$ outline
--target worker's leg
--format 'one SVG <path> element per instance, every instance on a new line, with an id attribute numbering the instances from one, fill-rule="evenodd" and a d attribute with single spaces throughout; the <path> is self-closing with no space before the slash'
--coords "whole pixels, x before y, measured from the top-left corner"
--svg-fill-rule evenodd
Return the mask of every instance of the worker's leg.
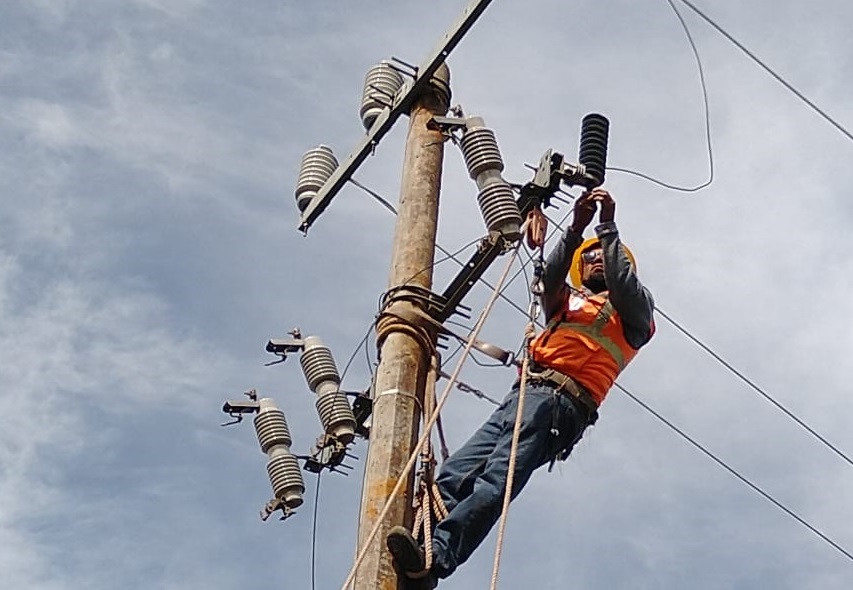
<path id="1" fill-rule="evenodd" d="M 457 504 L 466 498 L 472 492 L 474 483 L 483 472 L 489 457 L 493 452 L 503 429 L 503 425 L 506 421 L 505 413 L 515 394 L 511 393 L 489 418 L 470 438 L 467 442 L 442 463 L 436 482 L 448 511 L 453 510 Z M 512 411 L 514 415 L 516 405 L 513 405 Z"/>
<path id="2" fill-rule="evenodd" d="M 478 474 L 471 483 L 463 482 L 472 489 L 451 510 L 449 516 L 438 524 L 434 532 L 434 560 L 433 571 L 441 578 L 447 577 L 461 564 L 465 562 L 486 536 L 500 515 L 507 478 L 513 428 L 518 405 L 518 392 L 514 391 L 502 407 L 499 420 L 490 419 L 491 427 L 489 434 L 497 437 L 494 447 L 482 466 L 477 468 Z M 520 492 L 534 470 L 545 462 L 550 446 L 549 442 L 555 411 L 561 411 L 561 407 L 551 388 L 539 386 L 529 388 L 526 393 L 517 453 L 512 494 L 512 499 Z"/>

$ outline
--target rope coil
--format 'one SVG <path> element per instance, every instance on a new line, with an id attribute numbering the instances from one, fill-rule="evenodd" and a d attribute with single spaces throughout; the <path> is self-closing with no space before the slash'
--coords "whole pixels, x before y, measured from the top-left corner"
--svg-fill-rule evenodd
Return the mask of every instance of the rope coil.
<path id="1" fill-rule="evenodd" d="M 382 298 L 382 309 L 377 315 L 375 323 L 376 327 L 377 349 L 381 350 L 383 343 L 391 333 L 403 333 L 414 339 L 418 344 L 426 357 L 430 358 L 436 354 L 435 339 L 436 329 L 427 319 L 423 307 L 429 303 L 431 292 L 426 289 L 412 285 L 402 285 L 385 291 Z"/>

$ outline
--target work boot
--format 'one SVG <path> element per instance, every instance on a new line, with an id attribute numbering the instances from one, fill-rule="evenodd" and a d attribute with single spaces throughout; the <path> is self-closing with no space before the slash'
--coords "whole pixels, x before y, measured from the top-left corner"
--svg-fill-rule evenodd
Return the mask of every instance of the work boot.
<path id="1" fill-rule="evenodd" d="M 423 574 L 426 564 L 425 554 L 409 530 L 401 526 L 394 526 L 390 530 L 386 539 L 386 545 L 391 553 L 398 568 L 404 573 L 408 575 L 413 573 L 417 578 L 417 574 Z"/>
<path id="2" fill-rule="evenodd" d="M 438 577 L 431 571 L 426 571 L 426 560 L 424 552 L 409 530 L 401 526 L 395 526 L 390 530 L 386 540 L 386 544 L 394 559 L 395 564 L 400 572 L 406 577 L 404 584 L 405 590 L 432 590 L 437 587 Z"/>
<path id="3" fill-rule="evenodd" d="M 430 570 L 422 578 L 412 578 L 408 577 L 406 578 L 403 586 L 405 590 L 433 590 L 437 587 L 438 579 Z"/>

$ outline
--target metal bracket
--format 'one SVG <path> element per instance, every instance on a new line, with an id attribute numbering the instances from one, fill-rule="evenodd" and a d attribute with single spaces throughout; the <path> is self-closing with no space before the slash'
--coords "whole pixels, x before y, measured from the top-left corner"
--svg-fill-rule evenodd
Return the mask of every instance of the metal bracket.
<path id="1" fill-rule="evenodd" d="M 599 185 L 599 180 L 587 172 L 586 166 L 582 164 L 577 164 L 565 163 L 559 173 L 560 178 L 562 182 L 570 186 L 581 185 L 587 187 L 593 187 Z"/>
<path id="2" fill-rule="evenodd" d="M 266 366 L 277 364 L 285 361 L 288 353 L 294 353 L 299 352 L 304 349 L 304 340 L 302 340 L 301 332 L 299 328 L 295 328 L 288 333 L 293 337 L 289 339 L 270 339 L 266 346 L 266 351 L 280 357 L 279 360 L 267 363 Z"/>
<path id="3" fill-rule="evenodd" d="M 341 473 L 347 476 L 347 473 L 337 468 L 351 470 L 352 467 L 343 463 L 345 458 L 351 458 L 356 459 L 357 457 L 348 453 L 348 446 L 332 435 L 323 434 L 317 440 L 312 448 L 310 456 L 305 459 L 304 469 L 314 473 L 319 473 L 322 469 L 326 468 L 333 472 Z"/>
<path id="4" fill-rule="evenodd" d="M 428 128 L 439 131 L 446 135 L 451 135 L 453 131 L 464 129 L 467 127 L 466 119 L 462 118 L 439 116 L 431 118 L 427 124 Z"/>
<path id="5" fill-rule="evenodd" d="M 260 405 L 257 399 L 257 391 L 253 389 L 244 393 L 248 397 L 250 401 L 226 401 L 223 406 L 222 411 L 228 414 L 234 420 L 221 424 L 223 427 L 228 426 L 242 422 L 244 415 L 258 412 Z"/>
<path id="6" fill-rule="evenodd" d="M 276 498 L 272 498 L 262 509 L 260 513 L 260 517 L 262 521 L 266 521 L 276 510 L 282 510 L 282 515 L 279 520 L 285 520 L 295 514 L 295 510 L 289 507 L 280 500 Z"/>
<path id="7" fill-rule="evenodd" d="M 356 433 L 366 439 L 369 439 L 370 433 L 370 428 L 368 420 L 372 413 L 373 401 L 369 392 L 358 393 L 353 401 L 352 408 L 356 423 Z"/>

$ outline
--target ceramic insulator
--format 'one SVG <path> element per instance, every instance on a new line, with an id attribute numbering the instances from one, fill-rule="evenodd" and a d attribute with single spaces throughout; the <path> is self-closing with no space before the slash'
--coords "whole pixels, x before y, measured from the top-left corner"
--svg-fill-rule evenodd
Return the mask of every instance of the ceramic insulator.
<path id="1" fill-rule="evenodd" d="M 338 162 L 330 147 L 321 145 L 306 152 L 302 159 L 295 192 L 297 204 L 300 211 L 304 211 L 313 198 L 338 167 Z"/>
<path id="2" fill-rule="evenodd" d="M 490 232 L 498 232 L 506 241 L 514 242 L 521 238 L 520 228 L 522 223 L 521 214 L 512 190 L 508 183 L 501 176 L 504 166 L 494 133 L 491 129 L 485 127 L 483 119 L 479 117 L 470 117 L 466 123 L 466 130 L 463 135 L 460 144 L 470 177 L 475 180 L 479 188 L 478 201 L 486 226 Z"/>
<path id="3" fill-rule="evenodd" d="M 383 61 L 368 70 L 365 79 L 360 111 L 360 116 L 365 129 L 369 131 L 379 114 L 393 101 L 396 92 L 403 86 L 403 78 L 388 62 Z"/>
<path id="4" fill-rule="evenodd" d="M 463 135 L 460 143 L 463 156 L 471 178 L 476 181 L 481 174 L 487 171 L 492 170 L 503 172 L 504 165 L 493 130 L 480 126 L 472 126 L 469 119 L 469 126 Z M 476 117 L 475 121 L 483 121 Z"/>
<path id="5" fill-rule="evenodd" d="M 261 398 L 258 413 L 254 420 L 257 435 L 262 451 L 270 457 L 266 467 L 275 497 L 285 503 L 288 507 L 295 508 L 303 503 L 303 495 L 305 488 L 297 458 L 289 451 L 292 440 L 284 413 L 276 407 L 273 400 L 269 398 Z"/>
<path id="6" fill-rule="evenodd" d="M 514 242 L 520 238 L 521 215 L 511 187 L 504 181 L 489 184 L 483 187 L 478 194 L 478 203 L 488 230 L 499 233 L 506 239 Z"/>
<path id="7" fill-rule="evenodd" d="M 350 442 L 354 437 L 355 423 L 354 415 L 346 397 L 339 389 L 340 379 L 331 350 L 322 343 L 318 337 L 310 336 L 304 339 L 304 350 L 300 358 L 301 365 L 310 389 L 317 394 L 316 407 L 322 424 L 326 433 L 335 436 L 345 444 Z"/>

